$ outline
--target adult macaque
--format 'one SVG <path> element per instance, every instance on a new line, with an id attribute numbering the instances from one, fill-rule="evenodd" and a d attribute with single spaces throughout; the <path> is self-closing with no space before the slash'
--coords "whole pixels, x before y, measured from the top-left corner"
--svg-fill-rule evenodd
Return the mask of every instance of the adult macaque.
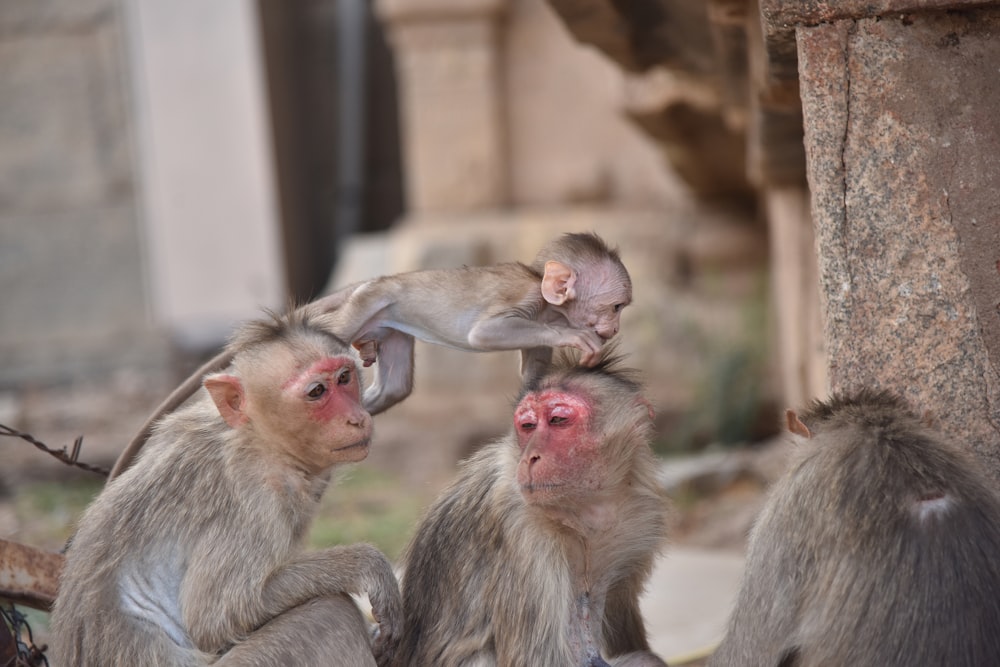
<path id="1" fill-rule="evenodd" d="M 800 417 L 789 410 L 788 422 L 791 432 L 808 439 L 786 476 L 777 483 L 751 535 L 746 573 L 725 639 L 709 663 L 714 666 L 835 667 L 912 667 L 918 665 L 985 667 L 998 664 L 1000 650 L 1000 500 L 994 482 L 982 473 L 982 465 L 968 452 L 937 434 L 909 412 L 903 401 L 886 392 L 865 391 L 816 404 Z"/>
<path id="2" fill-rule="evenodd" d="M 372 418 L 361 406 L 357 369 L 346 345 L 331 335 L 324 323 L 301 313 L 245 326 L 230 345 L 232 367 L 204 379 L 205 392 L 196 401 L 159 422 L 139 463 L 109 483 L 82 516 L 68 552 L 52 617 L 54 665 L 105 667 L 109 665 L 321 665 L 333 656 L 348 665 L 387 664 L 398 637 L 401 611 L 397 581 L 386 557 L 369 545 L 335 547 L 308 554 L 299 549 L 335 465 L 366 458 L 372 431 Z M 368 593 L 380 628 L 373 648 L 363 618 L 347 593 Z"/>
<path id="3" fill-rule="evenodd" d="M 374 415 L 405 399 L 412 391 L 414 339 L 470 351 L 522 350 L 522 376 L 534 375 L 550 360 L 552 347 L 578 348 L 584 366 L 595 363 L 603 343 L 619 332 L 621 310 L 632 301 L 631 280 L 618 254 L 594 234 L 566 234 L 545 245 L 531 267 L 516 262 L 490 266 L 418 271 L 381 277 L 352 285 L 303 307 L 313 313 L 330 313 L 329 331 L 358 349 L 366 367 L 378 361 L 375 378 L 364 393 L 363 406 Z M 198 388 L 202 375 L 222 368 L 232 358 L 226 351 L 204 365 L 161 404 L 119 458 L 112 472 L 112 478 L 121 473 L 145 442 L 153 422 L 180 405 Z"/>
<path id="4" fill-rule="evenodd" d="M 422 520 L 406 553 L 403 580 L 404 630 L 396 664 L 401 667 L 516 666 L 583 667 L 618 666 L 663 667 L 664 662 L 650 652 L 638 599 L 666 536 L 667 504 L 656 474 L 657 467 L 649 445 L 652 429 L 651 411 L 636 382 L 604 356 L 591 369 L 566 363 L 528 384 L 516 408 L 513 434 L 485 447 L 464 462 L 458 479 L 441 495 Z"/>

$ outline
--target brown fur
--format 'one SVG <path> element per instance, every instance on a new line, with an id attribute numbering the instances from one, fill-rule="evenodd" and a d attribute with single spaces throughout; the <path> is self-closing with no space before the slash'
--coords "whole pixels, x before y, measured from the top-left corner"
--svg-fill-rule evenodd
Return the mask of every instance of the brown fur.
<path id="1" fill-rule="evenodd" d="M 366 366 L 379 361 L 375 379 L 364 393 L 364 407 L 374 415 L 405 399 L 412 392 L 414 339 L 471 351 L 522 350 L 522 374 L 535 375 L 550 360 L 552 347 L 571 347 L 580 350 L 582 364 L 593 364 L 604 341 L 618 333 L 621 310 L 631 302 L 633 286 L 617 252 L 593 234 L 566 234 L 546 245 L 531 268 L 519 263 L 412 272 L 382 277 L 350 285 L 303 308 L 311 313 L 330 313 L 327 326 L 332 333 L 359 349 Z M 201 377 L 225 366 L 232 359 L 231 349 L 210 360 L 175 390 L 156 410 L 115 463 L 112 479 L 126 469 L 146 441 L 153 423 L 179 406 L 200 386 Z"/>
<path id="2" fill-rule="evenodd" d="M 651 667 L 663 664 L 649 649 L 637 601 L 666 536 L 666 499 L 656 478 L 656 463 L 649 447 L 652 417 L 635 381 L 606 358 L 593 368 L 565 365 L 531 382 L 520 403 L 552 390 L 583 400 L 593 410 L 588 427 L 580 432 L 581 439 L 593 436 L 600 443 L 599 458 L 576 481 L 601 481 L 583 497 L 574 488 L 544 502 L 528 500 L 518 481 L 518 469 L 530 455 L 520 453 L 516 432 L 485 447 L 463 463 L 460 474 L 424 516 L 405 555 L 404 594 L 404 634 L 396 665 L 409 667 L 475 665 L 576 667 L 606 665 L 598 652 L 620 664 Z"/>
<path id="3" fill-rule="evenodd" d="M 793 667 L 910 667 L 917 665 L 948 665 L 952 667 L 985 667 L 998 664 L 1000 642 L 1000 496 L 971 453 L 930 429 L 898 398 L 886 392 L 864 391 L 815 404 L 799 417 L 789 414 L 790 427 L 808 437 L 790 471 L 775 486 L 751 536 L 746 573 L 726 637 L 710 663 L 715 667 L 758 666 Z"/>
<path id="4" fill-rule="evenodd" d="M 318 664 L 319 657 L 341 656 L 346 665 L 376 664 L 362 616 L 345 593 L 368 593 L 382 628 L 375 649 L 384 664 L 391 656 L 399 621 L 399 592 L 391 567 L 383 555 L 368 545 L 343 546 L 305 554 L 300 547 L 335 464 L 365 458 L 371 433 L 371 417 L 360 407 L 357 371 L 343 344 L 301 314 L 246 326 L 231 345 L 235 360 L 225 374 L 209 377 L 217 393 L 203 392 L 196 401 L 160 422 L 136 466 L 110 482 L 85 512 L 70 546 L 52 618 L 54 665 L 105 667 L 109 665 L 215 665 L 225 666 Z M 319 383 L 327 389 L 318 400 L 305 395 Z M 312 373 L 315 364 L 336 366 L 334 370 Z"/>

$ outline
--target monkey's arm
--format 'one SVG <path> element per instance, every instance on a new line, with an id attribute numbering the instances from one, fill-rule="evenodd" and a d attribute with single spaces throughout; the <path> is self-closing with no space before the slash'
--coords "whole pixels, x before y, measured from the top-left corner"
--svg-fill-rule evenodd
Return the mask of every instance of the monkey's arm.
<path id="1" fill-rule="evenodd" d="M 469 329 L 468 342 L 473 349 L 488 351 L 522 349 L 541 347 L 573 347 L 581 351 L 581 364 L 591 366 L 597 361 L 603 341 L 594 331 L 573 328 L 557 324 L 548 324 L 525 318 L 517 313 L 507 312 L 479 320 Z"/>
<path id="2" fill-rule="evenodd" d="M 603 633 L 607 652 L 615 667 L 666 667 L 666 663 L 651 653 L 639 605 L 637 589 L 640 585 L 632 580 L 611 587 L 606 604 Z"/>
<path id="3" fill-rule="evenodd" d="M 413 375 L 414 337 L 394 329 L 386 329 L 384 334 L 379 337 L 377 346 L 378 350 L 378 360 L 375 377 L 371 385 L 366 388 L 362 402 L 365 409 L 372 415 L 378 414 L 406 398 L 412 392 Z"/>
<path id="4" fill-rule="evenodd" d="M 343 593 L 367 594 L 372 605 L 372 611 L 379 625 L 379 634 L 373 649 L 379 664 L 384 664 L 395 650 L 402 628 L 402 605 L 397 581 L 390 564 L 382 553 L 371 545 L 360 544 L 334 547 L 319 552 L 302 554 L 273 572 L 265 582 L 261 595 L 269 619 L 318 596 Z"/>

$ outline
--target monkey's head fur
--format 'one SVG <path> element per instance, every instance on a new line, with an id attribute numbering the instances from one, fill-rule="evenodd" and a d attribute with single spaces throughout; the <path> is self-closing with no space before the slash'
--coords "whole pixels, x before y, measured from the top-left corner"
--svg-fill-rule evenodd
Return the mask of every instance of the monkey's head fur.
<path id="1" fill-rule="evenodd" d="M 540 275 L 544 272 L 544 266 L 547 261 L 554 260 L 565 263 L 577 269 L 582 268 L 582 264 L 596 265 L 604 261 L 609 260 L 619 267 L 625 281 L 631 285 L 629 276 L 621 260 L 619 250 L 611 247 L 595 233 L 567 233 L 548 242 L 538 253 L 532 265 L 533 269 Z"/>
<path id="2" fill-rule="evenodd" d="M 295 334 L 320 333 L 327 336 L 343 348 L 349 348 L 348 344 L 332 333 L 328 324 L 329 316 L 321 313 L 314 312 L 306 307 L 300 308 L 290 305 L 287 313 L 280 313 L 268 309 L 264 309 L 264 317 L 246 322 L 235 331 L 228 341 L 227 349 L 234 355 L 259 346 L 278 341 L 287 341 L 294 338 Z"/>
<path id="3" fill-rule="evenodd" d="M 621 384 L 623 390 L 632 393 L 640 392 L 643 388 L 640 370 L 625 366 L 626 354 L 620 352 L 617 341 L 612 341 L 605 344 L 601 349 L 598 361 L 591 367 L 579 365 L 579 352 L 571 348 L 555 348 L 551 362 L 535 375 L 525 379 L 520 391 L 515 400 L 516 405 L 526 394 L 539 390 L 542 386 L 553 387 L 571 381 L 575 378 L 598 377 L 605 378 Z"/>
<path id="4" fill-rule="evenodd" d="M 849 425 L 871 431 L 880 431 L 902 426 L 909 432 L 919 427 L 921 420 L 902 397 L 890 390 L 866 387 L 855 391 L 835 393 L 825 401 L 813 401 L 798 415 L 798 419 L 814 434 L 840 429 Z"/>

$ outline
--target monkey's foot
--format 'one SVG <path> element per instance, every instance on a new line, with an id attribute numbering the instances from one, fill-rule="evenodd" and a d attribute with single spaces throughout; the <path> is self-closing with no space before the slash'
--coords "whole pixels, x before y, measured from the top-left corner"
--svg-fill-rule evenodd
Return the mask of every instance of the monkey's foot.
<path id="1" fill-rule="evenodd" d="M 362 359 L 364 367 L 369 367 L 377 361 L 377 353 L 378 343 L 374 340 L 367 340 L 365 341 L 356 341 L 352 344 L 358 351 Z"/>

